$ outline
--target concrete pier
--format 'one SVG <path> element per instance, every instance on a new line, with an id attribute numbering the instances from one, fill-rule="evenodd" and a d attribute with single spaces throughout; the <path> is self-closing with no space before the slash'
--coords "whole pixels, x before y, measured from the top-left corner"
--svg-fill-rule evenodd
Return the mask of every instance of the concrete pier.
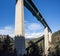
<path id="1" fill-rule="evenodd" d="M 51 47 L 52 39 L 52 32 L 49 32 L 49 47 Z"/>
<path id="2" fill-rule="evenodd" d="M 49 38 L 48 40 L 49 36 L 48 29 L 47 26 L 44 31 L 44 43 L 45 49 L 44 47 L 45 50 L 44 51 L 46 56 L 48 56 L 48 52 L 49 46 Z"/>
<path id="3" fill-rule="evenodd" d="M 52 39 L 52 34 L 53 33 L 49 32 L 49 40 L 50 44 L 52 40 L 51 37 Z"/>
<path id="4" fill-rule="evenodd" d="M 24 7 L 23 0 L 18 0 L 16 5 L 15 14 L 15 36 L 18 36 L 16 35 L 21 36 L 19 35 L 24 36 Z"/>
<path id="5" fill-rule="evenodd" d="M 23 0 L 18 0 L 16 4 L 15 17 L 15 47 L 17 51 L 17 56 L 23 56 L 25 52 L 25 43 L 24 30 L 24 7 Z"/>

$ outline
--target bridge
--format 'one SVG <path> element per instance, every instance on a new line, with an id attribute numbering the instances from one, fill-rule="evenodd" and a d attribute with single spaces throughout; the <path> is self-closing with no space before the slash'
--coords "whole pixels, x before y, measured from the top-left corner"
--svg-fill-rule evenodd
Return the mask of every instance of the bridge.
<path id="1" fill-rule="evenodd" d="M 50 46 L 49 42 L 50 44 L 51 42 L 52 30 L 50 28 L 47 23 L 44 19 L 42 15 L 39 10 L 38 10 L 36 6 L 33 2 L 33 0 L 16 0 L 16 5 L 15 18 L 15 48 L 17 49 L 18 53 L 17 55 L 20 56 L 18 55 L 22 56 L 25 52 L 25 42 L 24 29 L 24 6 L 31 12 L 33 16 L 35 16 L 38 21 L 41 22 L 44 27 L 44 39 L 43 37 L 44 41 L 44 47 L 45 45 L 44 51 L 45 55 L 48 56 L 48 50 Z"/>

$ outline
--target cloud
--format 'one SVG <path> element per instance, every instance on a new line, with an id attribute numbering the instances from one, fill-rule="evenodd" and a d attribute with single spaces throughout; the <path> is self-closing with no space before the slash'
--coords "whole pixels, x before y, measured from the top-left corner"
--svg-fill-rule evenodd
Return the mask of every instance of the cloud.
<path id="1" fill-rule="evenodd" d="M 42 30 L 41 32 L 42 28 L 41 24 L 37 23 L 31 23 L 27 21 L 25 21 L 25 37 L 28 38 L 35 38 L 39 37 L 43 35 L 43 34 Z"/>
<path id="2" fill-rule="evenodd" d="M 25 23 L 25 38 L 35 38 L 39 37 L 43 35 L 43 32 L 40 31 L 42 28 L 40 24 L 38 23 L 30 23 L 27 21 L 23 22 Z M 0 35 L 11 35 L 9 36 L 14 37 L 14 27 L 12 26 L 6 26 L 2 28 L 0 28 Z"/>
<path id="3" fill-rule="evenodd" d="M 34 33 L 29 33 L 31 34 L 27 33 L 26 32 L 25 37 L 28 38 L 37 38 L 42 36 L 43 34 L 43 32 L 36 32 L 38 33 L 32 32 Z"/>
<path id="4" fill-rule="evenodd" d="M 41 28 L 42 28 L 40 24 L 36 23 L 31 23 L 28 27 L 29 30 L 34 31 L 41 30 Z"/>
<path id="5" fill-rule="evenodd" d="M 14 28 L 11 26 L 6 26 L 1 29 L 0 30 L 0 35 L 10 35 L 12 38 L 14 35 Z"/>

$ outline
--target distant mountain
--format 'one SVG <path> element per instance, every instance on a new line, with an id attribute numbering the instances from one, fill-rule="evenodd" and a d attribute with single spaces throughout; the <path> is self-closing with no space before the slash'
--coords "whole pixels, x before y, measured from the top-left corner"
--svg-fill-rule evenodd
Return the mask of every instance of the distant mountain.
<path id="1" fill-rule="evenodd" d="M 25 43 L 27 48 L 29 44 L 28 45 L 29 41 L 33 41 L 33 42 L 38 44 L 39 46 L 41 42 L 42 44 L 43 42 L 43 40 L 41 40 L 45 37 L 41 36 L 41 37 L 30 39 L 26 39 Z"/>
<path id="2" fill-rule="evenodd" d="M 60 39 L 60 30 L 58 30 L 58 31 L 52 34 L 52 44 L 55 44 L 56 45 L 58 41 L 59 43 Z M 43 42 L 39 39 L 42 39 L 44 37 L 42 36 L 37 38 L 31 39 L 26 39 L 26 43 L 25 41 L 26 45 L 27 48 L 28 45 L 28 43 L 29 41 L 38 42 L 36 41 L 40 42 L 38 41 Z"/>

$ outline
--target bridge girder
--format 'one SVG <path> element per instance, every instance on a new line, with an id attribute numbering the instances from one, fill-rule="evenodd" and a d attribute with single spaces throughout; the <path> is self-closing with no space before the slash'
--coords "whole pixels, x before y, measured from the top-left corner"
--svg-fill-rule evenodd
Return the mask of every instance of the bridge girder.
<path id="1" fill-rule="evenodd" d="M 52 32 L 50 28 L 46 22 L 41 14 L 35 5 L 32 0 L 24 0 L 24 4 L 27 9 L 37 18 L 37 20 L 41 22 L 44 27 L 48 27 L 48 29 L 51 33 Z"/>
<path id="2" fill-rule="evenodd" d="M 52 32 L 46 21 L 45 21 L 43 17 L 35 5 L 32 0 L 24 0 L 24 6 L 36 17 L 38 21 L 40 21 L 45 28 L 48 27 L 48 31 Z M 19 0 L 16 0 L 16 4 L 17 2 Z"/>

